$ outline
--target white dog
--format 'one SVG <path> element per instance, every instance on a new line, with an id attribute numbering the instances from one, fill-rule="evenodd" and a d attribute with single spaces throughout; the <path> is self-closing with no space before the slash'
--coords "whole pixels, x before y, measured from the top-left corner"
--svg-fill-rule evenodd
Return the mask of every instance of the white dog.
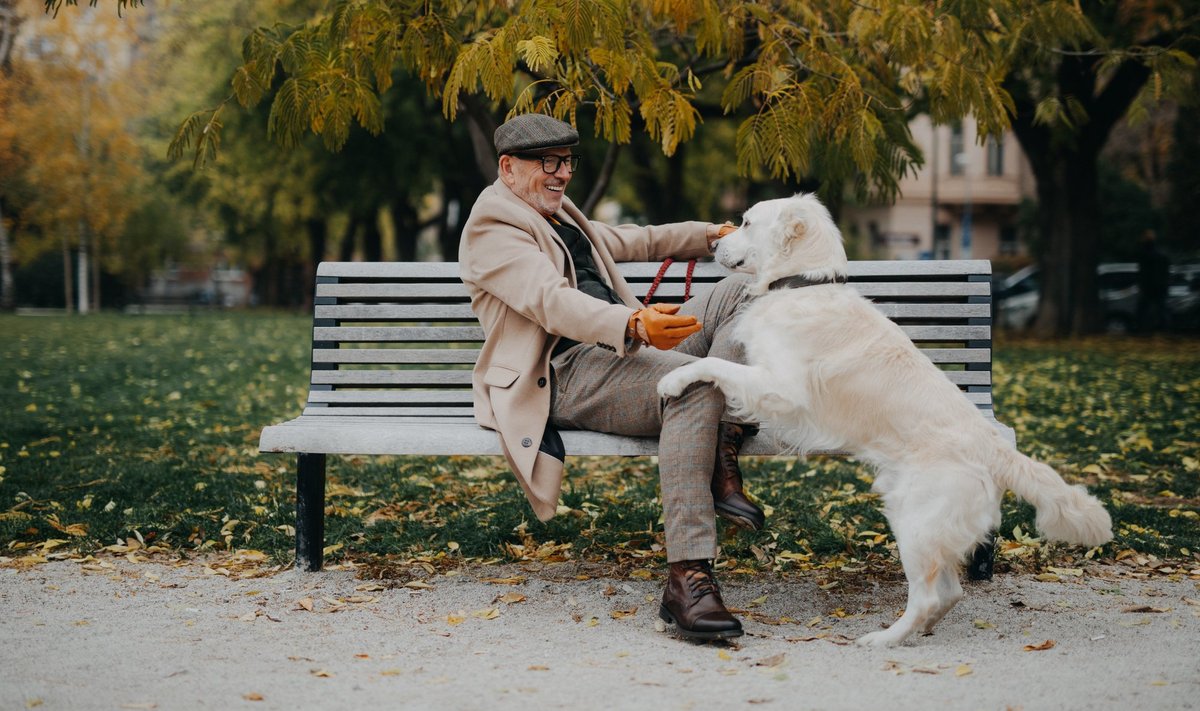
<path id="1" fill-rule="evenodd" d="M 719 241 L 716 256 L 724 266 L 756 276 L 750 288 L 755 297 L 738 320 L 734 336 L 746 345 L 747 365 L 707 357 L 669 373 L 657 386 L 661 396 L 676 397 L 698 380 L 716 384 L 725 394 L 730 406 L 752 421 L 761 422 L 795 450 L 833 449 L 846 451 L 877 469 L 873 489 L 880 494 L 910 588 L 904 615 L 887 629 L 860 637 L 859 644 L 895 645 L 914 632 L 927 633 L 962 598 L 959 569 L 966 556 L 1000 521 L 1000 495 L 1008 488 L 1037 508 L 1036 526 L 1049 539 L 1098 547 L 1112 538 L 1110 514 L 1081 486 L 1068 486 L 1052 468 L 1021 455 L 939 369 L 918 350 L 902 330 L 845 283 L 847 260 L 839 233 L 827 210 L 811 194 L 757 203 L 745 213 L 742 227 Z"/>

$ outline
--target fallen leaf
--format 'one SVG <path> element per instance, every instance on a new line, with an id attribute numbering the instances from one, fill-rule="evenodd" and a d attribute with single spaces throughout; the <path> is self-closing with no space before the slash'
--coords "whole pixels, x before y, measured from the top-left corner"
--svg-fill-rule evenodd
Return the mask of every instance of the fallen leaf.
<path id="1" fill-rule="evenodd" d="M 481 619 L 488 620 L 496 619 L 500 614 L 499 608 L 493 607 L 471 612 L 471 616 Z"/>
<path id="2" fill-rule="evenodd" d="M 523 602 L 527 599 L 525 595 L 514 592 L 510 592 L 499 596 L 494 601 L 506 603 L 507 604 L 514 604 Z"/>
<path id="3" fill-rule="evenodd" d="M 386 589 L 384 585 L 376 583 L 370 583 L 357 586 L 354 590 L 361 592 L 367 592 L 382 591 Z"/>
<path id="4" fill-rule="evenodd" d="M 464 622 L 466 618 L 460 615 L 450 614 L 445 619 L 448 624 L 452 626 L 458 625 Z"/>
<path id="5" fill-rule="evenodd" d="M 311 597 L 306 597 L 296 602 L 297 607 L 304 610 L 309 611 L 313 611 L 313 601 Z"/>
<path id="6" fill-rule="evenodd" d="M 335 674 L 326 670 L 322 669 L 310 669 L 310 674 L 317 677 L 326 678 L 331 678 L 335 676 Z"/>
<path id="7" fill-rule="evenodd" d="M 243 699 L 250 701 L 263 701 L 264 699 L 263 695 L 259 693 L 252 692 L 252 693 L 243 694 Z"/>
<path id="8" fill-rule="evenodd" d="M 637 606 L 625 610 L 617 609 L 612 610 L 610 614 L 613 619 L 620 619 L 635 616 L 638 610 Z"/>
<path id="9" fill-rule="evenodd" d="M 785 659 L 786 654 L 783 653 L 761 659 L 755 662 L 754 665 L 772 668 L 782 665 Z"/>
<path id="10" fill-rule="evenodd" d="M 732 657 L 726 650 L 722 649 L 718 651 L 718 658 L 722 660 L 732 660 Z"/>
<path id="11" fill-rule="evenodd" d="M 402 669 L 391 668 L 380 671 L 381 676 L 397 676 L 402 674 Z"/>
<path id="12" fill-rule="evenodd" d="M 980 619 L 977 619 L 973 621 L 974 626 L 978 629 L 990 629 L 994 628 L 994 625 L 984 620 Z"/>
<path id="13" fill-rule="evenodd" d="M 1061 578 L 1057 575 L 1052 573 L 1043 573 L 1036 576 L 1035 577 L 1036 580 L 1044 582 L 1061 582 Z"/>
<path id="14" fill-rule="evenodd" d="M 758 606 L 766 602 L 768 598 L 768 595 L 763 595 L 747 603 L 746 608 L 752 608 Z"/>
<path id="15" fill-rule="evenodd" d="M 593 616 L 588 620 L 587 625 L 589 627 L 594 627 L 599 625 L 599 619 Z"/>
<path id="16" fill-rule="evenodd" d="M 1055 640 L 1049 639 L 1039 644 L 1024 645 L 1023 650 L 1025 651 L 1045 651 L 1054 648 L 1056 644 Z"/>
<path id="17" fill-rule="evenodd" d="M 433 589 L 434 586 L 430 584 L 423 581 L 410 581 L 404 584 L 404 588 L 423 590 L 429 589 Z"/>
<path id="18" fill-rule="evenodd" d="M 542 665 L 532 665 L 527 668 L 527 670 L 532 671 L 549 671 L 549 667 Z"/>
<path id="19" fill-rule="evenodd" d="M 377 601 L 379 598 L 375 596 L 367 596 L 364 595 L 360 596 L 352 596 L 345 598 L 340 598 L 341 601 L 348 603 L 359 604 L 363 604 Z"/>
<path id="20" fill-rule="evenodd" d="M 494 584 L 511 585 L 518 585 L 524 583 L 527 579 L 523 576 L 510 576 L 512 577 L 496 578 L 484 578 L 480 581 Z"/>
<path id="21" fill-rule="evenodd" d="M 965 664 L 961 664 L 956 668 L 955 675 L 959 677 L 970 675 L 973 673 L 973 669 L 969 665 Z"/>
<path id="22" fill-rule="evenodd" d="M 1171 612 L 1170 608 L 1158 608 L 1146 605 L 1139 606 L 1133 606 L 1124 608 L 1120 611 L 1124 613 L 1162 613 Z"/>
<path id="23" fill-rule="evenodd" d="M 258 616 L 259 612 L 258 610 L 255 610 L 242 615 L 237 618 L 240 621 L 251 622 Z"/>

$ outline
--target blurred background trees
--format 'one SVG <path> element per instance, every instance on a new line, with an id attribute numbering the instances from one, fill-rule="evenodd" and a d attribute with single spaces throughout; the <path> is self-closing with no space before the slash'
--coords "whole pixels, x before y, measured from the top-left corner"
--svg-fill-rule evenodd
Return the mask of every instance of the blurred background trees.
<path id="1" fill-rule="evenodd" d="M 455 259 L 460 229 L 476 194 L 495 177 L 490 132 L 511 113 L 540 110 L 576 123 L 585 141 L 573 199 L 605 220 L 734 219 L 750 202 L 802 190 L 819 190 L 831 208 L 893 200 L 901 180 L 930 160 L 914 142 L 911 121 L 925 114 L 943 126 L 966 118 L 982 141 L 1012 127 L 1037 178 L 1037 204 L 1025 212 L 1047 277 L 1040 322 L 1046 333 L 1082 333 L 1096 328 L 1095 263 L 1128 254 L 1144 226 L 1158 227 L 1176 254 L 1194 253 L 1200 242 L 1190 204 L 1200 197 L 1189 157 L 1198 148 L 1184 118 L 1196 100 L 1195 2 L 910 1 L 562 0 L 517 3 L 476 0 L 217 0 L 165 4 L 0 0 L 0 50 L 10 46 L 0 79 L 0 249 L 17 268 L 5 283 L 6 303 L 63 303 L 84 254 L 90 307 L 133 301 L 158 270 L 228 266 L 249 272 L 258 303 L 298 307 L 308 300 L 313 267 L 319 259 Z M 871 244 L 848 234 L 852 253 L 871 257 Z M 108 43 L 102 59 L 85 53 L 99 38 Z"/>

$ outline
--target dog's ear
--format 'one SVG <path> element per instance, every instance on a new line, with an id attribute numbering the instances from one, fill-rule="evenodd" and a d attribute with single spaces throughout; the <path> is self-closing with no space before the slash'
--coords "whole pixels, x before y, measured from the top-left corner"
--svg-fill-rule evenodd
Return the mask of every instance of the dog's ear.
<path id="1" fill-rule="evenodd" d="M 798 245 L 807 237 L 810 227 L 807 214 L 803 207 L 795 201 L 788 201 L 783 207 L 778 216 L 779 228 L 775 232 L 779 241 L 778 250 L 780 254 L 788 254 L 793 245 Z"/>

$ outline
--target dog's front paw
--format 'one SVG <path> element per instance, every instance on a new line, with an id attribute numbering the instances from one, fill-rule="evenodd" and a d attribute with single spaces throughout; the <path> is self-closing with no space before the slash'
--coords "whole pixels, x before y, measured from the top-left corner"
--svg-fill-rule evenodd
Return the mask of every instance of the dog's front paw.
<path id="1" fill-rule="evenodd" d="M 661 378 L 657 386 L 657 390 L 660 396 L 666 398 L 675 398 L 680 396 L 687 387 L 698 380 L 694 370 L 690 364 L 676 369 Z"/>

